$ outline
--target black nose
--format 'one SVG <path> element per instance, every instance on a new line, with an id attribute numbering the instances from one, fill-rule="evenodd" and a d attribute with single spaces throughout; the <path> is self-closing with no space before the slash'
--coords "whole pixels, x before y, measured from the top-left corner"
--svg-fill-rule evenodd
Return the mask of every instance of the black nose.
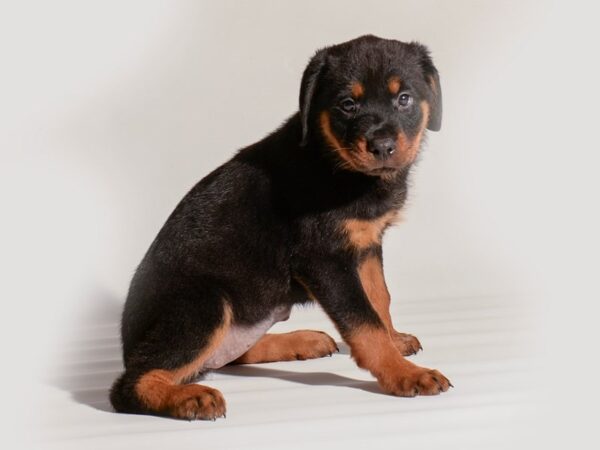
<path id="1" fill-rule="evenodd" d="M 370 152 L 374 154 L 377 158 L 386 159 L 395 152 L 396 146 L 395 140 L 391 138 L 380 138 L 372 140 L 368 147 Z"/>

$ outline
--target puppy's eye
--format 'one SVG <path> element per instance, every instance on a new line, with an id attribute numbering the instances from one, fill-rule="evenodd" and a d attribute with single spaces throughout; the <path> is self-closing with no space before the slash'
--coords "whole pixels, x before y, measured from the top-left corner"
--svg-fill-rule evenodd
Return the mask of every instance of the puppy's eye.
<path id="1" fill-rule="evenodd" d="M 412 102 L 412 97 L 410 94 L 404 93 L 398 97 L 398 104 L 403 107 L 409 106 Z"/>
<path id="2" fill-rule="evenodd" d="M 357 106 L 356 102 L 352 99 L 350 98 L 346 98 L 340 102 L 339 106 L 344 112 L 348 113 L 352 113 L 356 111 L 357 110 Z"/>

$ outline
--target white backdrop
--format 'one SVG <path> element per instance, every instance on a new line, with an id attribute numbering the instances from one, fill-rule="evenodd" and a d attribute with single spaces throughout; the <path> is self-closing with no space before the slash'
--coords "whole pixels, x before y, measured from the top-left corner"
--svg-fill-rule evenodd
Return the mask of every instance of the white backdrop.
<path id="1" fill-rule="evenodd" d="M 7 324 L 3 327 L 4 355 L 10 370 L 9 383 L 23 383 L 44 371 L 61 339 L 87 311 L 102 311 L 104 303 L 122 304 L 132 272 L 174 205 L 195 182 L 243 147 L 263 137 L 296 110 L 300 76 L 315 49 L 368 33 L 403 40 L 418 40 L 429 46 L 441 75 L 444 97 L 444 118 L 441 133 L 430 133 L 426 149 L 416 169 L 405 222 L 387 234 L 384 249 L 387 276 L 395 299 L 535 293 L 540 300 L 539 344 L 552 358 L 577 357 L 577 368 L 549 358 L 553 392 L 562 408 L 581 408 L 595 392 L 593 366 L 585 344 L 594 340 L 594 287 L 598 274 L 598 213 L 597 72 L 598 33 L 594 22 L 595 12 L 581 4 L 527 1 L 482 2 L 390 1 L 310 1 L 200 2 L 184 1 L 18 2 L 0 12 L 1 79 L 0 92 L 3 302 Z M 10 393 L 12 429 L 23 429 L 33 405 L 17 390 Z M 574 428 L 592 420 L 583 415 Z"/>

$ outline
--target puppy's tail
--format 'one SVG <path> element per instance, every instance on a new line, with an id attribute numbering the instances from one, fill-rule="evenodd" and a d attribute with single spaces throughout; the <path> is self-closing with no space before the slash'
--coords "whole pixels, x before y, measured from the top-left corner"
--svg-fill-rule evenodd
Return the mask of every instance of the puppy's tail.
<path id="1" fill-rule="evenodd" d="M 110 401 L 115 411 L 123 413 L 138 414 L 147 413 L 137 396 L 135 390 L 135 386 L 140 376 L 136 376 L 129 372 L 124 372 L 113 384 L 109 395 Z"/>

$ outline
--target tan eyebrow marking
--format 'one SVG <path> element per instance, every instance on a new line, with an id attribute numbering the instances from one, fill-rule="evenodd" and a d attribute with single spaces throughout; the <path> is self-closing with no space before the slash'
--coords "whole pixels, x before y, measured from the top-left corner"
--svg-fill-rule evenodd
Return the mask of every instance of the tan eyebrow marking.
<path id="1" fill-rule="evenodd" d="M 400 90 L 401 85 L 401 81 L 399 77 L 397 76 L 393 76 L 389 78 L 388 83 L 388 89 L 391 94 L 396 95 Z"/>
<path id="2" fill-rule="evenodd" d="M 364 86 L 359 81 L 355 81 L 351 83 L 351 91 L 353 98 L 357 99 L 363 96 L 364 94 Z"/>

